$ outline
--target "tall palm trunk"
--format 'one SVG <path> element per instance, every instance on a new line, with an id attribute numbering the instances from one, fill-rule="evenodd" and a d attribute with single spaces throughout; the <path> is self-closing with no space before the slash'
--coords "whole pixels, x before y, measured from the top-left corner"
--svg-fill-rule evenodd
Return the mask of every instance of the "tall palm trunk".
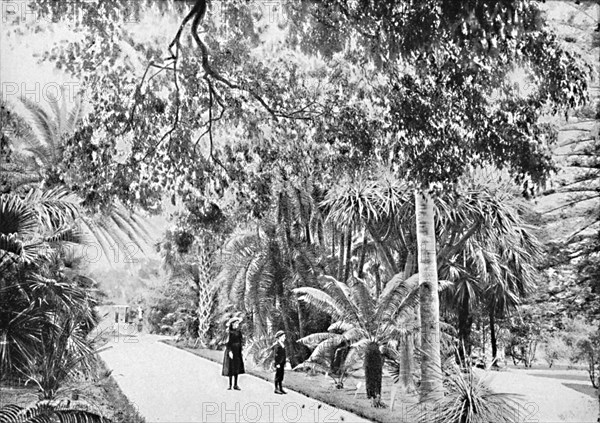
<path id="1" fill-rule="evenodd" d="M 198 308 L 197 312 L 198 316 L 198 335 L 201 343 L 205 343 L 210 324 L 210 316 L 213 304 L 216 287 L 212 284 L 211 277 L 212 270 L 211 255 L 207 248 L 203 244 L 199 250 L 198 271 Z"/>
<path id="2" fill-rule="evenodd" d="M 415 273 L 415 255 L 412 251 L 407 254 L 407 256 L 404 268 L 404 277 L 405 281 L 407 279 Z"/>
<path id="3" fill-rule="evenodd" d="M 324 230 L 322 222 L 320 221 L 321 220 L 317 221 L 317 237 L 319 246 L 324 247 L 325 247 Z"/>
<path id="4" fill-rule="evenodd" d="M 367 398 L 377 399 L 381 394 L 382 377 L 383 359 L 378 344 L 372 342 L 367 345 L 364 360 L 364 367 L 366 388 Z"/>
<path id="5" fill-rule="evenodd" d="M 350 227 L 347 231 L 346 238 L 346 243 L 345 266 L 344 277 L 343 281 L 346 283 L 350 274 L 351 260 L 352 235 L 352 230 Z"/>
<path id="6" fill-rule="evenodd" d="M 495 326 L 495 314 L 494 309 L 492 306 L 489 310 L 490 337 L 491 346 L 492 350 L 492 360 L 493 366 L 497 366 L 496 357 L 497 359 L 497 340 Z"/>
<path id="7" fill-rule="evenodd" d="M 421 343 L 422 356 L 421 361 L 421 386 L 420 395 L 421 399 L 429 399 L 436 400 L 441 398 L 443 394 L 440 347 L 439 310 L 438 277 L 437 272 L 434 215 L 434 202 L 432 196 L 426 192 L 415 192 L 419 277 L 420 295 Z"/>
<path id="8" fill-rule="evenodd" d="M 331 231 L 332 236 L 331 241 L 331 255 L 333 259 L 335 259 L 336 243 L 336 232 L 334 228 L 332 228 Z"/>
<path id="9" fill-rule="evenodd" d="M 366 257 L 366 252 L 367 244 L 368 240 L 366 232 L 366 228 L 363 228 L 363 239 L 360 258 L 357 271 L 358 272 L 358 276 L 359 278 L 363 278 L 364 272 L 364 265 Z"/>
<path id="10" fill-rule="evenodd" d="M 342 280 L 344 268 L 344 261 L 345 239 L 345 235 L 343 231 L 342 231 L 340 235 L 339 256 L 338 271 L 337 278 L 338 280 Z"/>
<path id="11" fill-rule="evenodd" d="M 473 322 L 473 318 L 470 312 L 469 306 L 469 299 L 466 295 L 459 307 L 458 314 L 458 336 L 461 344 L 459 350 L 459 356 L 464 364 L 466 363 L 465 359 L 471 355 L 471 342 L 470 338 L 471 334 L 471 330 Z"/>
<path id="12" fill-rule="evenodd" d="M 376 298 L 380 298 L 379 297 L 381 293 L 381 282 L 380 265 L 377 261 L 373 266 L 372 270 L 374 274 L 375 278 Z"/>
<path id="13" fill-rule="evenodd" d="M 388 275 L 386 275 L 386 279 L 391 279 L 391 277 L 399 272 L 398 268 L 394 260 L 392 255 L 387 247 L 382 242 L 373 226 L 369 225 L 368 228 L 370 236 L 371 236 L 384 259 L 385 265 L 388 271 Z"/>

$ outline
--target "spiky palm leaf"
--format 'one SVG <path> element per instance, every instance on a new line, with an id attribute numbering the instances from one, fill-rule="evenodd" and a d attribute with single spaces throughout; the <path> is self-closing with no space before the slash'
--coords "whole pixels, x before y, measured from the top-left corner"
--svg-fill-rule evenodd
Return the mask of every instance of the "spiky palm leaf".
<path id="1" fill-rule="evenodd" d="M 472 423 L 503 422 L 507 423 L 515 421 L 515 416 L 519 416 L 520 401 L 521 397 L 517 394 L 497 393 L 490 388 L 488 380 L 490 375 L 489 370 L 481 377 L 477 376 L 469 366 L 465 375 L 461 366 L 454 363 L 449 374 L 446 378 L 448 393 L 440 399 L 430 403 L 420 403 L 421 407 L 415 408 L 416 414 L 414 420 L 420 423 L 436 423 L 457 422 Z"/>
<path id="2" fill-rule="evenodd" d="M 109 423 L 112 421 L 90 410 L 44 401 L 40 402 L 25 408 L 12 404 L 4 406 L 0 410 L 0 421 L 3 423 L 52 423 L 56 422 L 63 423 Z"/>
<path id="3" fill-rule="evenodd" d="M 7 308 L 0 313 L 1 326 L 0 333 L 0 368 L 3 374 L 10 374 L 11 370 L 21 373 L 26 373 L 27 367 L 35 360 L 41 344 L 42 329 L 50 317 L 47 312 L 37 309 L 35 304 L 31 304 L 22 310 L 11 310 Z M 6 298 L 9 298 L 10 293 L 4 290 L 0 294 Z"/>
<path id="4" fill-rule="evenodd" d="M 13 261 L 8 263 L 32 263 L 38 256 L 43 257 L 52 247 L 64 242 L 78 243 L 82 241 L 82 234 L 73 226 L 79 212 L 77 201 L 63 189 L 56 189 L 43 192 L 33 189 L 22 198 L 14 194 L 4 194 L 0 196 L 0 266 L 6 267 L 6 255 L 13 255 Z"/>
<path id="5" fill-rule="evenodd" d="M 362 222 L 374 222 L 393 215 L 403 214 L 404 207 L 409 203 L 409 189 L 397 179 L 386 173 L 379 173 L 375 178 L 364 175 L 360 175 L 355 179 L 340 184 L 328 192 L 322 206 L 330 211 L 327 216 L 328 221 L 334 222 L 342 228 L 346 228 Z"/>
<path id="6" fill-rule="evenodd" d="M 396 320 L 396 317 L 405 312 L 412 309 L 418 305 L 418 273 L 405 280 L 403 274 L 398 274 L 393 277 L 387 285 L 379 300 L 374 319 L 376 321 L 391 321 Z"/>

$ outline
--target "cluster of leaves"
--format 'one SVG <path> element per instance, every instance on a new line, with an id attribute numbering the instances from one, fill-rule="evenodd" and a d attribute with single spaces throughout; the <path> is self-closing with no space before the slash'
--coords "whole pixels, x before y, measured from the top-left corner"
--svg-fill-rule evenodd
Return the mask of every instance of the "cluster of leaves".
<path id="1" fill-rule="evenodd" d="M 94 354 L 91 343 L 85 338 L 100 320 L 94 310 L 97 300 L 93 293 L 96 287 L 93 281 L 83 277 L 66 266 L 72 262 L 59 247 L 66 242 L 78 241 L 65 227 L 72 221 L 76 206 L 60 192 L 50 191 L 43 195 L 33 192 L 24 199 L 11 194 L 3 194 L 0 198 L 0 240 L 0 267 L 2 271 L 0 275 L 0 337 L 2 341 L 0 352 L 0 366 L 4 377 L 25 377 L 35 381 L 46 398 L 54 397 L 67 378 L 77 371 L 93 375 Z"/>
<path id="2" fill-rule="evenodd" d="M 8 405 L 0 408 L 0 417 L 4 423 L 18 423 L 57 422 L 88 423 L 111 423 L 111 420 L 104 417 L 88 409 L 81 406 L 72 406 L 58 402 L 48 401 L 41 401 L 24 408 L 16 405 Z"/>
<path id="3" fill-rule="evenodd" d="M 446 367 L 450 369 L 447 379 L 448 394 L 441 399 L 431 404 L 427 404 L 420 411 L 415 421 L 425 423 L 460 422 L 481 423 L 490 421 L 505 422 L 512 422 L 519 419 L 520 400 L 519 395 L 495 392 L 491 389 L 489 381 L 490 376 L 489 369 L 486 374 L 480 375 L 475 373 L 471 366 L 460 365 L 455 362 Z"/>
<path id="4" fill-rule="evenodd" d="M 68 42 L 46 58 L 71 66 L 69 72 L 85 81 L 93 91 L 93 113 L 68 145 L 67 155 L 82 172 L 82 183 L 91 203 L 108 202 L 114 195 L 149 208 L 157 208 L 162 190 L 168 189 L 222 209 L 228 195 L 237 199 L 236 207 L 254 217 L 268 216 L 269 204 L 283 191 L 272 188 L 291 174 L 313 172 L 324 186 L 339 181 L 338 176 L 357 164 L 369 169 L 373 162 L 382 162 L 407 182 L 421 189 L 454 187 L 469 167 L 490 164 L 510 170 L 520 183 L 543 181 L 554 168 L 549 149 L 556 133 L 539 119 L 544 105 L 556 113 L 586 100 L 586 69 L 561 48 L 553 36 L 541 29 L 540 13 L 533 2 L 521 1 L 484 2 L 432 0 L 423 2 L 332 1 L 291 4 L 287 10 L 295 16 L 287 29 L 285 44 L 272 59 L 265 59 L 260 32 L 243 2 L 232 2 L 235 13 L 226 13 L 223 26 L 197 13 L 207 2 L 197 1 L 185 22 L 193 18 L 191 42 L 178 36 L 171 45 L 173 55 L 165 65 L 152 45 L 157 39 L 136 41 L 134 32 L 107 21 L 88 22 L 79 28 L 89 48 L 93 40 L 93 29 L 100 27 L 110 35 L 100 39 L 104 51 L 81 47 L 81 41 Z M 302 324 L 289 318 L 294 310 L 300 316 L 303 310 L 287 300 L 287 291 L 296 284 L 313 282 L 316 260 L 297 260 L 312 253 L 310 219 L 301 218 L 290 224 L 267 225 L 262 233 L 241 236 L 230 240 L 232 264 L 225 275 L 226 293 L 236 292 L 238 305 L 256 314 L 255 325 L 266 327 L 260 318 L 280 310 L 280 323 L 288 328 Z M 405 233 L 389 215 L 369 221 L 362 216 L 342 223 L 345 230 L 339 257 L 339 280 L 348 280 L 353 230 L 370 222 L 369 234 L 379 251 L 375 256 L 396 274 L 398 261 L 408 269 L 410 253 L 414 253 L 414 237 L 388 243 L 386 255 L 380 233 Z M 515 281 L 523 267 L 498 245 L 495 256 L 478 260 L 488 246 L 481 243 L 471 247 L 470 276 L 500 280 L 494 288 L 507 288 L 508 296 L 492 306 L 492 314 L 524 293 Z M 160 62 L 159 72 L 135 84 L 135 67 L 125 63 L 126 57 L 115 48 L 115 39 L 137 52 L 150 71 Z M 517 66 L 527 69 L 538 89 L 520 98 L 507 75 Z M 287 48 L 298 46 L 322 67 L 316 72 L 313 65 L 290 60 Z M 298 151 L 305 144 L 316 144 L 312 151 L 325 153 L 317 161 Z M 470 228 L 446 232 L 449 242 L 468 238 Z M 281 119 L 291 117 L 307 123 L 281 126 Z M 365 83 L 351 73 L 359 67 L 370 82 Z M 328 86 L 320 93 L 315 80 L 325 81 Z M 307 268 L 303 279 L 294 261 Z M 368 237 L 363 235 L 362 252 L 367 252 Z M 268 132 L 260 124 L 276 121 Z M 331 231 L 333 239 L 341 233 L 338 227 Z M 200 21 L 207 35 L 197 33 Z M 389 245 L 400 246 L 390 255 Z M 254 145 L 248 149 L 238 138 Z"/>
<path id="5" fill-rule="evenodd" d="M 187 284 L 176 281 L 172 281 L 163 288 L 159 289 L 149 301 L 147 305 L 148 309 L 147 318 L 150 333 L 165 334 L 171 334 L 196 339 L 198 335 L 197 301 L 195 301 L 193 292 Z"/>

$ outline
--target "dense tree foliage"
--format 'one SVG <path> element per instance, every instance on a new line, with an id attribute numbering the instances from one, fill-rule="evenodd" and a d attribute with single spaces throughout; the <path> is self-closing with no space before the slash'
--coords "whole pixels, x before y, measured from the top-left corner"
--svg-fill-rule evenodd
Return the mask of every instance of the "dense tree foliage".
<path id="1" fill-rule="evenodd" d="M 219 282 L 225 298 L 250 315 L 256 337 L 266 336 L 281 327 L 303 336 L 311 316 L 289 294 L 293 288 L 316 286 L 317 274 L 333 275 L 341 282 L 359 280 L 376 302 L 388 287 L 382 282 L 401 272 L 405 280 L 419 272 L 422 398 L 442 396 L 439 322 L 438 275 L 455 283 L 446 300 L 446 309 L 457 316 L 460 338 L 468 343 L 475 302 L 486 312 L 494 338 L 495 318 L 505 318 L 532 286 L 539 248 L 518 207 L 511 208 L 490 182 L 472 183 L 479 169 L 490 167 L 505 170 L 528 198 L 557 168 L 551 153 L 558 134 L 542 117 L 548 114 L 568 116 L 569 110 L 586 102 L 588 68 L 549 31 L 536 2 L 509 0 L 486 2 L 438 0 L 416 1 L 304 1 L 288 4 L 276 12 L 289 18 L 272 22 L 270 14 L 258 13 L 247 1 L 137 2 L 134 7 L 122 0 L 81 5 L 83 16 L 71 22 L 72 37 L 57 44 L 42 57 L 78 80 L 91 109 L 76 130 L 62 140 L 60 160 L 48 174 L 82 198 L 86 206 L 96 210 L 115 201 L 159 213 L 166 197 L 185 210 L 178 217 L 178 230 L 162 246 L 174 275 L 184 275 L 200 287 L 200 254 L 181 247 L 189 240 L 215 251 L 236 225 L 244 229 L 227 238 Z M 33 6 L 57 25 L 65 22 L 68 3 L 39 1 Z M 597 242 L 580 248 L 582 277 L 593 280 Z M 517 88 L 518 79 L 530 83 L 527 93 Z M 210 237 L 197 236 L 208 229 Z"/>

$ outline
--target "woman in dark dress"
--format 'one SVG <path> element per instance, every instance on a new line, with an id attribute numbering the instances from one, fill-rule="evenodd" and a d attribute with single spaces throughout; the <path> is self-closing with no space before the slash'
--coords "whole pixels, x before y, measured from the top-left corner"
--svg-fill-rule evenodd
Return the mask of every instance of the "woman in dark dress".
<path id="1" fill-rule="evenodd" d="M 229 335 L 225 350 L 223 362 L 222 375 L 229 377 L 229 385 L 228 390 L 232 390 L 232 378 L 233 380 L 233 389 L 240 390 L 238 383 L 238 375 L 245 373 L 244 365 L 242 355 L 242 347 L 243 339 L 242 334 L 239 328 L 239 324 L 241 318 L 231 319 L 229 323 Z"/>

